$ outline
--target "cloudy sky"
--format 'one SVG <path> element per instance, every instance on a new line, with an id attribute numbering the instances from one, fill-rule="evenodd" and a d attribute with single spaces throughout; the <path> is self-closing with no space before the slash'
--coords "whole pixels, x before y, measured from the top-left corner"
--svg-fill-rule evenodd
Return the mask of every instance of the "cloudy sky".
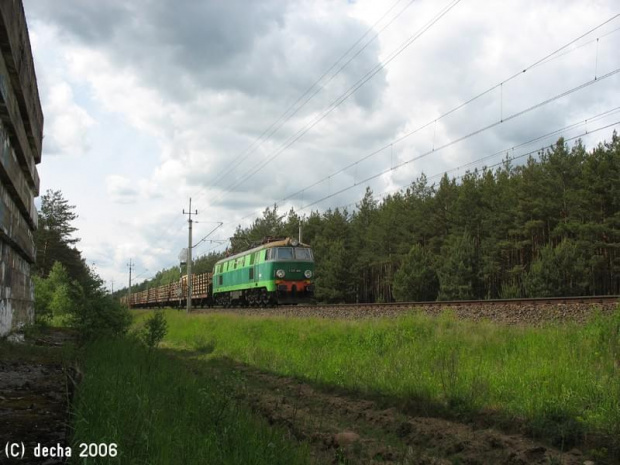
<path id="1" fill-rule="evenodd" d="M 182 214 L 191 196 L 199 213 L 194 231 L 196 241 L 213 229 L 217 221 L 225 224 L 210 237 L 228 239 L 237 225 L 247 226 L 267 207 L 277 203 L 282 214 L 293 207 L 302 214 L 343 205 L 353 209 L 368 184 L 378 198 L 405 186 L 424 172 L 432 182 L 445 171 L 458 178 L 469 167 L 497 164 L 507 154 L 517 157 L 550 144 L 560 135 L 570 138 L 589 133 L 582 138 L 589 148 L 607 138 L 620 118 L 620 21 L 617 0 L 505 0 L 497 3 L 484 0 L 260 0 L 105 0 L 24 0 L 45 119 L 43 160 L 39 167 L 43 189 L 58 189 L 77 207 L 80 248 L 108 284 L 127 285 L 127 261 L 134 260 L 139 282 L 164 267 L 176 265 L 179 251 L 187 245 L 187 218 Z M 194 251 L 197 256 L 215 246 L 203 243 Z"/>

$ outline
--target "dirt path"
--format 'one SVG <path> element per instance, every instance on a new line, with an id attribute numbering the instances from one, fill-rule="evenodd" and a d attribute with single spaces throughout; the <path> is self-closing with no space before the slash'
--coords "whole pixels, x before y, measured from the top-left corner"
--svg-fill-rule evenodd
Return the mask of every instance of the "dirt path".
<path id="1" fill-rule="evenodd" d="M 37 345 L 0 343 L 0 449 L 0 464 L 53 464 L 64 463 L 64 459 L 48 457 L 34 457 L 34 452 L 37 445 L 52 447 L 59 445 L 64 448 L 67 444 L 68 399 L 69 395 L 66 372 L 62 362 L 62 347 L 72 335 L 58 330 L 51 330 L 38 337 L 32 342 Z M 7 442 L 23 444 L 25 449 L 24 460 L 7 458 L 5 448 Z"/>
<path id="2" fill-rule="evenodd" d="M 234 373 L 239 379 L 235 394 L 236 399 L 248 404 L 271 423 L 285 426 L 296 439 L 307 442 L 317 463 L 338 464 L 370 464 L 387 463 L 410 464 L 585 464 L 592 465 L 577 448 L 565 453 L 518 434 L 507 434 L 494 430 L 437 418 L 410 416 L 394 408 L 383 408 L 375 401 L 320 389 L 295 379 L 273 375 L 227 360 L 200 361 L 192 358 L 195 353 L 184 353 L 192 370 L 208 370 L 214 375 Z"/>

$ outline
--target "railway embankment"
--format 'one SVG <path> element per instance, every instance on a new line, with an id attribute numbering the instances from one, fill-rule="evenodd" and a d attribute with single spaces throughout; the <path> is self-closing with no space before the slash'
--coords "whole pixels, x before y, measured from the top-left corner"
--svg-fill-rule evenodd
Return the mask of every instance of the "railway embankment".
<path id="1" fill-rule="evenodd" d="M 596 315 L 611 315 L 620 304 L 612 299 L 587 301 L 571 300 L 560 301 L 531 299 L 519 301 L 482 301 L 455 303 L 448 302 L 416 303 L 319 305 L 309 306 L 285 306 L 266 308 L 247 307 L 223 309 L 217 308 L 196 310 L 200 313 L 228 313 L 252 316 L 279 316 L 303 318 L 356 319 L 396 318 L 408 313 L 417 313 L 435 316 L 450 312 L 460 319 L 475 321 L 482 321 L 486 320 L 501 324 L 512 325 L 526 325 L 539 326 L 551 323 L 574 322 L 583 324 L 589 321 Z"/>

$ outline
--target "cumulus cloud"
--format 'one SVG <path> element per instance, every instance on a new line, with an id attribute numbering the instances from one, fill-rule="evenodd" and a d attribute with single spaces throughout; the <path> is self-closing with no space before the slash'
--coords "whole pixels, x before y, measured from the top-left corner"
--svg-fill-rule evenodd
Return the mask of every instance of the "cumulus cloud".
<path id="1" fill-rule="evenodd" d="M 117 175 L 112 175 L 107 177 L 105 181 L 106 185 L 107 193 L 113 202 L 122 203 L 130 203 L 135 202 L 139 193 L 138 189 L 133 184 L 130 179 Z"/>
<path id="2" fill-rule="evenodd" d="M 82 155 L 90 149 L 89 129 L 94 125 L 95 121 L 86 110 L 75 102 L 71 86 L 66 82 L 59 82 L 47 89 L 45 93 L 46 97 L 43 103 L 45 110 L 44 148 L 46 155 L 70 155 L 77 156 Z"/>
<path id="3" fill-rule="evenodd" d="M 491 3 L 479 0 L 460 3 L 341 105 L 298 138 L 338 98 L 422 28 L 443 7 L 435 2 L 415 2 L 374 40 L 367 34 L 368 45 L 334 78 L 309 91 L 315 97 L 280 126 L 280 118 L 324 72 L 382 16 L 388 6 L 382 2 L 285 1 L 147 0 L 102 2 L 25 0 L 26 12 L 38 31 L 48 31 L 66 74 L 49 72 L 50 59 L 43 72 L 50 84 L 43 89 L 45 103 L 47 151 L 65 140 L 88 149 L 88 134 L 95 129 L 93 113 L 72 89 L 80 89 L 98 112 L 117 115 L 127 133 L 133 131 L 152 141 L 157 153 L 126 153 L 119 135 L 118 154 L 111 158 L 103 189 L 114 206 L 112 217 L 138 217 L 122 227 L 135 229 L 135 237 L 119 239 L 118 258 L 130 251 L 129 242 L 163 266 L 184 235 L 182 209 L 190 195 L 209 218 L 227 222 L 221 233 L 228 237 L 242 218 L 260 214 L 264 207 L 303 189 L 282 205 L 281 211 L 305 206 L 348 186 L 360 185 L 316 205 L 321 208 L 352 204 L 363 195 L 364 179 L 413 159 L 409 164 L 367 182 L 379 194 L 408 184 L 423 172 L 431 176 L 518 144 L 620 104 L 617 91 L 618 78 L 607 80 L 446 148 L 432 151 L 508 116 L 620 66 L 615 51 L 620 44 L 617 21 L 563 51 L 566 55 L 540 65 L 447 117 L 439 117 L 474 96 L 498 84 L 616 13 L 613 0 L 586 5 L 578 1 L 511 1 Z M 112 140 L 121 130 L 117 127 L 105 127 Z M 433 123 L 412 135 L 404 136 L 428 123 Z M 395 9 L 376 31 L 400 10 Z M 48 137 L 53 126 L 59 138 Z M 59 124 L 61 114 L 72 120 Z"/>

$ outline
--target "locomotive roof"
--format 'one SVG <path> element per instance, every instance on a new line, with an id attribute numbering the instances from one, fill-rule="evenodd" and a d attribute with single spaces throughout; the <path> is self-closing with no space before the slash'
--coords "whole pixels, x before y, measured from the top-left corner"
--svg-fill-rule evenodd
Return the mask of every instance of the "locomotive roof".
<path id="1" fill-rule="evenodd" d="M 292 241 L 294 240 L 289 237 L 281 240 L 272 241 L 258 246 L 253 248 L 224 258 L 216 262 L 216 264 L 240 257 L 245 255 L 251 253 L 270 248 L 277 247 L 289 247 L 293 246 Z M 308 244 L 298 242 L 297 247 L 310 247 L 310 245 Z"/>

